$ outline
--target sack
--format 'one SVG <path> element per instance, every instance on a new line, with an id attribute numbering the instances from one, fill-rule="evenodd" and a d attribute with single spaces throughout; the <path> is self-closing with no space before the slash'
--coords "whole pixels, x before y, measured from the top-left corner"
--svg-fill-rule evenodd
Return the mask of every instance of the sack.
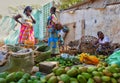
<path id="1" fill-rule="evenodd" d="M 120 50 L 117 51 L 112 54 L 105 60 L 108 64 L 112 65 L 113 64 L 118 64 L 116 65 L 120 66 Z"/>

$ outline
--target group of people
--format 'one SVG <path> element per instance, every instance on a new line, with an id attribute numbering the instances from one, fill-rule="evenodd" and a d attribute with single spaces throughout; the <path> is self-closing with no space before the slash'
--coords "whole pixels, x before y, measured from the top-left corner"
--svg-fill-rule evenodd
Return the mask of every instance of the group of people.
<path id="1" fill-rule="evenodd" d="M 51 48 L 53 56 L 54 54 L 59 54 L 59 44 L 61 47 L 64 43 L 64 39 L 63 38 L 65 34 L 68 31 L 64 31 L 66 30 L 56 28 L 56 25 L 59 24 L 56 14 L 56 9 L 55 7 L 51 7 L 50 12 L 51 14 L 48 19 L 47 24 L 48 40 L 48 46 Z M 19 44 L 25 44 L 23 43 L 27 40 L 35 42 L 34 33 L 33 24 L 37 23 L 36 22 L 34 18 L 31 13 L 32 13 L 32 8 L 29 6 L 27 6 L 24 10 L 23 14 L 19 14 L 13 18 L 17 21 L 17 22 L 21 24 L 20 32 L 18 40 Z M 97 34 L 98 36 L 98 40 L 95 45 L 95 46 L 99 46 L 98 47 L 97 51 L 101 51 L 107 48 L 108 46 L 109 48 L 109 42 L 110 44 L 109 38 L 108 38 L 105 36 L 104 35 L 100 30 Z M 18 19 L 21 18 L 21 21 Z M 59 42 L 60 44 L 57 43 Z"/>
<path id="2" fill-rule="evenodd" d="M 47 23 L 48 39 L 48 46 L 51 48 L 53 56 L 55 54 L 59 54 L 59 45 L 63 45 L 64 39 L 63 41 L 63 37 L 65 33 L 65 32 L 62 28 L 64 26 L 60 26 L 61 28 L 60 30 L 58 27 L 59 27 L 60 23 L 58 21 L 56 14 L 56 9 L 55 7 L 51 7 L 50 12 L 51 14 L 48 19 Z M 37 23 L 36 22 L 34 18 L 31 13 L 32 13 L 32 9 L 31 6 L 27 6 L 24 10 L 25 11 L 21 14 L 19 14 L 14 17 L 15 21 L 16 21 L 21 24 L 20 32 L 18 40 L 19 45 L 20 44 L 24 44 L 26 40 L 33 41 L 35 43 L 34 33 L 33 24 Z M 57 43 L 59 42 L 60 44 Z M 20 19 L 22 20 L 19 20 Z M 56 26 L 57 24 L 57 27 Z"/>

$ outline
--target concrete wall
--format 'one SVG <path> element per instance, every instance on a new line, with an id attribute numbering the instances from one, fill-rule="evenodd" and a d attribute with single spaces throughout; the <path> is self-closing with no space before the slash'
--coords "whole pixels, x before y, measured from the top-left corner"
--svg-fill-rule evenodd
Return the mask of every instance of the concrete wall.
<path id="1" fill-rule="evenodd" d="M 60 16 L 60 20 L 63 25 L 64 25 L 68 24 L 67 25 L 75 22 L 76 23 L 75 34 L 75 39 L 79 39 L 83 34 L 82 34 L 85 29 L 85 35 L 87 35 L 98 36 L 96 35 L 97 31 L 103 31 L 105 35 L 108 35 L 112 41 L 116 43 L 116 42 L 119 43 L 120 43 L 120 4 L 116 4 L 118 5 L 110 5 L 105 8 L 95 8 L 97 9 L 93 8 L 95 9 L 91 8 L 87 9 L 77 10 L 73 13 L 71 15 L 70 11 L 67 11 L 61 12 Z M 83 19 L 86 22 L 82 22 Z M 83 26 L 84 24 L 84 28 Z"/>

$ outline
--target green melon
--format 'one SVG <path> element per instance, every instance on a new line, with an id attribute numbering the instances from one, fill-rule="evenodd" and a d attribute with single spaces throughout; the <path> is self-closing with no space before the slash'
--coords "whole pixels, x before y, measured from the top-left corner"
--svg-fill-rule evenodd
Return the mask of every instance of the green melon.
<path id="1" fill-rule="evenodd" d="M 78 72 L 79 71 L 75 68 L 73 68 L 67 71 L 67 75 L 71 76 L 69 77 L 73 77 L 77 76 Z"/>
<path id="2" fill-rule="evenodd" d="M 79 83 L 77 79 L 75 78 L 70 78 L 70 83 Z"/>
<path id="3" fill-rule="evenodd" d="M 9 73 L 7 72 L 4 72 L 0 73 L 0 78 L 6 78 Z"/>
<path id="4" fill-rule="evenodd" d="M 70 81 L 70 77 L 66 74 L 62 74 L 60 77 L 61 80 L 65 83 L 69 83 Z"/>
<path id="5" fill-rule="evenodd" d="M 4 78 L 0 78 L 0 83 L 7 83 L 5 79 Z"/>
<path id="6" fill-rule="evenodd" d="M 16 83 L 26 83 L 26 80 L 25 79 L 21 79 Z"/>
<path id="7" fill-rule="evenodd" d="M 108 76 L 102 76 L 101 80 L 102 78 L 102 81 L 107 82 L 111 81 L 110 80 L 110 77 Z"/>
<path id="8" fill-rule="evenodd" d="M 15 77 L 16 73 L 14 72 L 12 73 L 11 73 L 8 75 L 7 75 L 6 79 L 7 83 L 10 82 L 15 81 Z"/>
<path id="9" fill-rule="evenodd" d="M 51 76 L 47 83 L 58 83 L 58 80 L 56 76 L 52 76 L 52 78 Z"/>
<path id="10" fill-rule="evenodd" d="M 59 76 L 62 74 L 65 74 L 66 72 L 64 68 L 58 68 L 55 73 L 58 77 Z"/>
<path id="11" fill-rule="evenodd" d="M 15 79 L 17 81 L 21 79 L 23 77 L 24 73 L 20 71 L 18 72 L 16 72 Z"/>

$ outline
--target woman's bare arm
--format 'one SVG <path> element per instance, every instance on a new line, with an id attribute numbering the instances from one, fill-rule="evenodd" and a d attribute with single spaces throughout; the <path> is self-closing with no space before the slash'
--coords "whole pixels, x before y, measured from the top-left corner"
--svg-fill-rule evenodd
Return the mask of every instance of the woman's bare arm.
<path id="1" fill-rule="evenodd" d="M 22 22 L 18 21 L 20 20 L 18 19 L 23 17 L 19 14 L 18 15 L 14 17 L 15 21 L 16 21 L 22 25 Z"/>

